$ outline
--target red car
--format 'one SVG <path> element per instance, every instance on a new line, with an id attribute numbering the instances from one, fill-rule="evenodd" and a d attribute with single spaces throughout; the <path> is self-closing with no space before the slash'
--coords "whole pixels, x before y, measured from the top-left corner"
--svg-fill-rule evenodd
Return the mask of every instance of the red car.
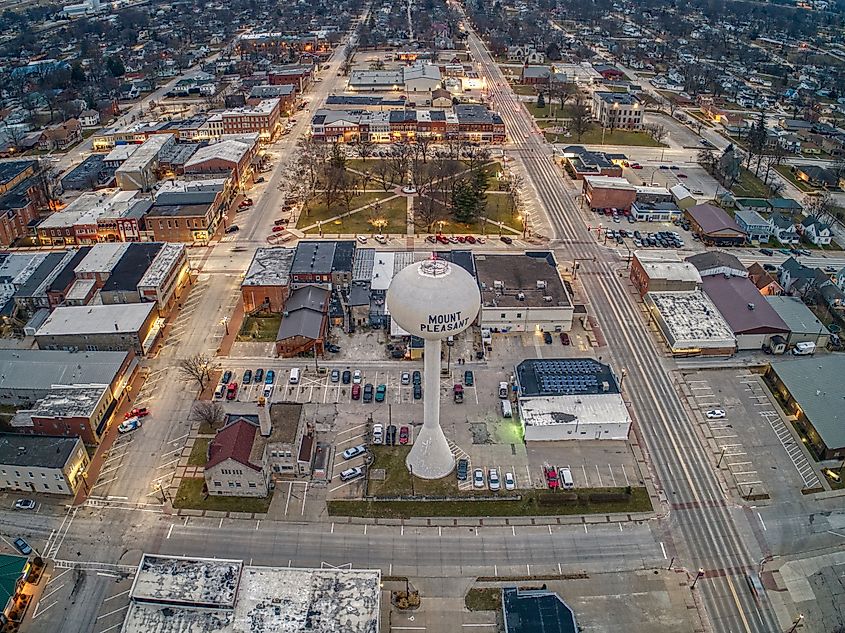
<path id="1" fill-rule="evenodd" d="M 140 407 L 138 408 L 134 408 L 129 412 L 125 413 L 124 419 L 127 420 L 132 417 L 137 417 L 142 418 L 147 416 L 151 413 L 147 407 Z"/>
<path id="2" fill-rule="evenodd" d="M 471 244 L 475 244 L 477 240 L 476 239 L 475 237 L 470 235 L 471 236 L 466 236 L 466 242 Z"/>
<path id="3" fill-rule="evenodd" d="M 562 344 L 565 345 L 570 345 L 570 338 L 568 334 L 564 332 L 560 332 L 560 339 Z"/>
<path id="4" fill-rule="evenodd" d="M 447 245 L 449 244 L 449 240 L 444 236 L 442 234 L 438 234 L 436 237 L 437 242 L 441 244 Z"/>
<path id="5" fill-rule="evenodd" d="M 353 384 L 351 394 L 352 399 L 355 400 L 359 400 L 361 395 L 361 388 L 360 384 Z"/>
<path id="6" fill-rule="evenodd" d="M 634 163 L 630 165 L 631 168 L 637 170 L 643 169 L 642 165 L 641 165 L 638 163 Z"/>
<path id="7" fill-rule="evenodd" d="M 272 227 L 272 231 L 275 232 L 279 232 L 284 231 L 286 227 L 283 225 L 275 225 Z"/>
<path id="8" fill-rule="evenodd" d="M 400 445 L 404 445 L 408 443 L 409 439 L 409 427 L 405 426 L 401 426 L 399 434 L 399 441 Z"/>
<path id="9" fill-rule="evenodd" d="M 547 483 L 549 489 L 555 489 L 559 487 L 559 482 L 557 470 L 555 467 L 544 466 L 543 470 Z"/>
<path id="10" fill-rule="evenodd" d="M 237 397 L 238 387 L 238 383 L 233 382 L 228 385 L 226 395 L 226 400 L 233 400 Z"/>
<path id="11" fill-rule="evenodd" d="M 460 243 L 465 243 L 466 241 L 466 237 L 462 236 L 458 236 L 456 240 Z"/>
<path id="12" fill-rule="evenodd" d="M 253 203 L 252 199 L 248 198 L 247 198 L 242 201 L 241 202 L 239 206 L 242 208 L 245 207 L 249 207 L 253 205 Z"/>

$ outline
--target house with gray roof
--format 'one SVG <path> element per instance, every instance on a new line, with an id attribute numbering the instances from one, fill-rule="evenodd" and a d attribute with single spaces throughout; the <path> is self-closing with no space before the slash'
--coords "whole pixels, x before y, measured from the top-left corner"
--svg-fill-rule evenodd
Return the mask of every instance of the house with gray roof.
<path id="1" fill-rule="evenodd" d="M 748 241 L 764 243 L 769 241 L 771 233 L 771 227 L 766 219 L 765 219 L 756 211 L 752 208 L 747 209 L 738 209 L 735 213 L 735 220 L 737 224 L 747 235 Z"/>
<path id="2" fill-rule="evenodd" d="M 795 223 L 791 215 L 783 213 L 775 212 L 770 217 L 768 221 L 770 228 L 770 234 L 774 236 L 781 244 L 788 245 L 798 244 L 800 241 L 800 237 L 796 229 Z"/>
<path id="3" fill-rule="evenodd" d="M 331 294 L 329 290 L 318 286 L 308 285 L 293 290 L 287 300 L 277 336 L 276 347 L 277 355 L 281 357 L 293 357 L 308 352 L 322 354 L 328 327 L 328 307 Z"/>
<path id="4" fill-rule="evenodd" d="M 702 278 L 714 275 L 725 275 L 743 277 L 748 277 L 748 271 L 737 257 L 729 253 L 722 251 L 714 251 L 710 250 L 689 257 L 685 260 L 694 266 L 699 272 Z"/>
<path id="5" fill-rule="evenodd" d="M 1 433 L 0 438 L 0 490 L 12 490 L 39 493 L 74 495 L 82 481 L 89 462 L 88 454 L 80 437 L 56 437 L 40 435 L 29 435 L 13 433 Z"/>
<path id="6" fill-rule="evenodd" d="M 833 236 L 831 228 L 829 224 L 824 222 L 813 216 L 806 216 L 799 225 L 802 227 L 802 235 L 814 244 L 819 245 L 830 245 Z"/>

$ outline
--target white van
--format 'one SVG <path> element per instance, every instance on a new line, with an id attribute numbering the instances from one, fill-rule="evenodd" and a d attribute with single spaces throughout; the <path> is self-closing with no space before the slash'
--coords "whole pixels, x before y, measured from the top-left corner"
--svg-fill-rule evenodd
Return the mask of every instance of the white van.
<path id="1" fill-rule="evenodd" d="M 811 355 L 815 353 L 816 346 L 814 342 L 800 342 L 795 345 L 792 351 L 792 355 Z"/>
<path id="2" fill-rule="evenodd" d="M 559 469 L 559 477 L 561 484 L 562 488 L 567 489 L 574 489 L 574 481 L 570 469 L 567 467 L 563 467 Z"/>
<path id="3" fill-rule="evenodd" d="M 290 384 L 298 384 L 300 379 L 300 368 L 292 368 L 290 372 L 290 376 L 289 381 Z"/>
<path id="4" fill-rule="evenodd" d="M 512 418 L 512 408 L 511 404 L 508 400 L 500 400 L 501 406 L 502 416 L 505 418 Z"/>
<path id="5" fill-rule="evenodd" d="M 224 391 L 226 386 L 222 383 L 217 385 L 214 392 L 214 397 L 215 399 L 219 399 L 223 397 Z"/>

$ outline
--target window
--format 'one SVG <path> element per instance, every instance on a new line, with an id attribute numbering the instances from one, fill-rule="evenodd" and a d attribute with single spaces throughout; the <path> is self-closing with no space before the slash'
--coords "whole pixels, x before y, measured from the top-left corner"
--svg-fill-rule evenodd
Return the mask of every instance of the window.
<path id="1" fill-rule="evenodd" d="M 218 481 L 214 481 L 213 484 L 216 487 L 221 487 L 222 483 Z"/>
<path id="2" fill-rule="evenodd" d="M 45 490 L 49 490 L 49 484 L 45 483 L 43 485 Z"/>
<path id="3" fill-rule="evenodd" d="M 522 318 L 522 313 L 517 312 L 519 313 L 516 314 L 516 318 L 518 319 Z"/>
<path id="4" fill-rule="evenodd" d="M 251 488 L 255 488 L 257 487 L 255 482 L 249 482 L 249 487 Z"/>
<path id="5" fill-rule="evenodd" d="M 243 485 L 239 482 L 236 482 L 235 485 L 237 488 L 241 488 L 242 486 Z"/>
<path id="6" fill-rule="evenodd" d="M 234 488 L 235 486 L 234 482 L 230 481 L 229 480 L 228 485 L 230 488 Z"/>
<path id="7" fill-rule="evenodd" d="M 500 317 L 501 319 L 505 319 L 506 318 L 506 314 L 505 313 L 501 313 Z"/>

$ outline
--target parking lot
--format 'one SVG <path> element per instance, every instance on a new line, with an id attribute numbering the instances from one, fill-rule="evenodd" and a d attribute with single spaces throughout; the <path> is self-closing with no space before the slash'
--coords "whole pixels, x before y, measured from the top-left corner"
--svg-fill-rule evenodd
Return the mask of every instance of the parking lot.
<path id="1" fill-rule="evenodd" d="M 799 493 L 804 488 L 812 488 L 822 485 L 798 437 L 784 419 L 778 406 L 759 375 L 747 370 L 726 369 L 685 372 L 682 389 L 691 408 L 698 411 L 698 425 L 712 453 L 712 457 L 725 475 L 729 485 L 733 486 L 741 496 L 768 494 L 772 499 L 784 499 Z"/>

